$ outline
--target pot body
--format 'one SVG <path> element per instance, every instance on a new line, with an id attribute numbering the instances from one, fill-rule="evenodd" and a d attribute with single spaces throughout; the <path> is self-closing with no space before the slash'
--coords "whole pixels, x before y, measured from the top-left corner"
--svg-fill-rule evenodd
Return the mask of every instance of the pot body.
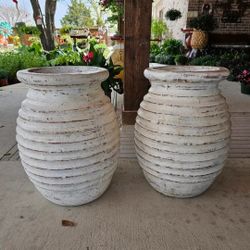
<path id="1" fill-rule="evenodd" d="M 59 205 L 72 206 L 84 204 L 92 201 L 102 195 L 109 185 L 118 163 L 119 139 L 119 130 L 114 110 L 109 100 L 104 94 L 100 85 L 102 81 L 108 77 L 108 73 L 105 69 L 94 67 L 76 67 L 66 66 L 24 70 L 17 72 L 18 79 L 29 86 L 27 97 L 22 103 L 17 122 L 17 139 L 19 152 L 22 164 L 29 178 L 45 198 Z"/>
<path id="2" fill-rule="evenodd" d="M 221 171 L 227 156 L 229 146 L 230 132 L 230 119 L 227 105 L 225 99 L 220 93 L 218 87 L 218 83 L 228 75 L 228 70 L 223 68 L 188 66 L 169 66 L 165 67 L 146 69 L 145 76 L 151 81 L 151 88 L 141 104 L 136 121 L 135 130 L 135 142 L 137 158 L 147 180 L 156 190 L 166 195 L 183 198 L 196 196 L 202 193 L 210 186 Z"/>

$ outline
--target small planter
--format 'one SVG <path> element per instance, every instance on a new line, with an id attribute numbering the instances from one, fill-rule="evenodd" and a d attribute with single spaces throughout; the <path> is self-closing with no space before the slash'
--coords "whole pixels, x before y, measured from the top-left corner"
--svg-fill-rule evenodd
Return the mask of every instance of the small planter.
<path id="1" fill-rule="evenodd" d="M 227 77 L 229 73 L 228 69 L 213 67 L 185 66 L 168 66 L 159 68 L 153 68 L 145 70 L 145 76 L 150 80 L 151 88 L 141 104 L 136 121 L 135 130 L 135 143 L 137 158 L 146 178 L 152 187 L 165 195 L 183 198 L 196 196 L 208 189 L 222 170 L 226 159 L 229 147 L 230 132 L 230 118 L 227 105 L 224 98 L 220 93 L 218 86 L 219 82 Z"/>
<path id="2" fill-rule="evenodd" d="M 241 93 L 245 94 L 250 95 L 250 85 L 247 85 L 243 83 L 241 83 Z"/>
<path id="3" fill-rule="evenodd" d="M 21 44 L 26 46 L 30 46 L 32 43 L 32 41 L 30 40 L 33 36 L 30 34 L 23 34 L 21 37 Z"/>
<path id="4" fill-rule="evenodd" d="M 109 99 L 104 94 L 101 88 L 101 82 L 108 77 L 108 71 L 102 68 L 94 67 L 85 67 L 63 66 L 22 70 L 17 73 L 18 79 L 28 85 L 29 89 L 26 100 L 23 101 L 17 121 L 17 139 L 19 152 L 23 167 L 32 182 L 45 198 L 59 205 L 74 206 L 90 202 L 102 195 L 109 185 L 118 163 L 119 139 L 119 130 L 115 113 Z"/>
<path id="5" fill-rule="evenodd" d="M 192 34 L 191 41 L 191 47 L 194 49 L 203 49 L 207 46 L 208 42 L 208 36 L 207 32 L 200 30 L 194 30 Z"/>
<path id="6" fill-rule="evenodd" d="M 0 87 L 7 86 L 8 84 L 8 79 L 0 79 Z"/>

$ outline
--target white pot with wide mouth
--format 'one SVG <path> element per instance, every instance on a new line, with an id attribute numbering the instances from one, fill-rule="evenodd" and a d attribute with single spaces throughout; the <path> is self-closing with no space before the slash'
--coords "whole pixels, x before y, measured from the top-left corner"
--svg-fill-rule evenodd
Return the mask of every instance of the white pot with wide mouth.
<path id="1" fill-rule="evenodd" d="M 221 172 L 228 154 L 230 136 L 231 132 L 230 127 L 231 126 L 229 113 L 225 98 L 221 94 L 217 84 L 228 76 L 229 72 L 226 68 L 212 67 L 190 66 L 165 66 L 167 67 L 150 68 L 145 70 L 145 76 L 149 79 L 151 86 L 148 93 L 141 104 L 136 121 L 135 130 L 135 142 L 137 157 L 140 165 L 148 182 L 158 191 L 166 195 L 180 198 L 197 196 L 209 188 L 216 178 Z"/>
<path id="2" fill-rule="evenodd" d="M 43 196 L 54 203 L 66 206 L 77 206 L 93 201 L 103 194 L 109 185 L 118 163 L 119 143 L 119 130 L 118 125 L 113 107 L 101 88 L 101 82 L 108 78 L 108 71 L 102 68 L 83 66 L 61 66 L 57 67 L 38 68 L 22 70 L 17 73 L 18 79 L 29 87 L 26 99 L 22 103 L 17 122 L 17 139 L 19 152 L 23 167 L 30 179 Z"/>

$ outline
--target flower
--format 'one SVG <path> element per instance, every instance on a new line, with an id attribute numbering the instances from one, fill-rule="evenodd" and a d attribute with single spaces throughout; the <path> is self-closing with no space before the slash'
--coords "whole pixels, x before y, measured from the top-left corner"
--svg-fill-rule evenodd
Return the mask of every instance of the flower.
<path id="1" fill-rule="evenodd" d="M 94 56 L 94 53 L 92 51 L 88 52 L 88 53 L 83 55 L 83 58 L 84 62 L 88 64 L 89 63 L 93 60 Z"/>
<path id="2" fill-rule="evenodd" d="M 237 77 L 238 80 L 242 83 L 246 85 L 250 85 L 250 71 L 246 69 L 242 71 Z"/>

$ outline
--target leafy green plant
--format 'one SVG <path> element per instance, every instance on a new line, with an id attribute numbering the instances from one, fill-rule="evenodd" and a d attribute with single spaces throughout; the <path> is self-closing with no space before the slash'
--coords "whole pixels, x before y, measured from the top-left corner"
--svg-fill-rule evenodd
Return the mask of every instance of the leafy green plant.
<path id="1" fill-rule="evenodd" d="M 26 26 L 26 25 L 22 23 L 15 28 L 15 29 L 18 35 L 21 36 L 25 34 L 29 34 L 35 36 L 39 36 L 40 34 L 40 33 L 39 29 L 35 26 Z"/>
<path id="2" fill-rule="evenodd" d="M 50 52 L 50 53 L 48 56 L 50 65 L 52 66 L 67 65 L 82 65 L 81 55 L 79 51 L 74 51 L 70 45 L 65 47 L 56 49 Z"/>
<path id="3" fill-rule="evenodd" d="M 162 50 L 167 54 L 170 55 L 174 55 L 174 56 L 182 53 L 183 47 L 182 41 L 174 39 L 169 39 L 165 41 L 162 46 Z"/>
<path id="4" fill-rule="evenodd" d="M 4 70 L 8 73 L 8 79 L 10 83 L 14 83 L 18 82 L 16 75 L 17 71 L 22 69 L 34 67 L 39 67 L 46 66 L 49 64 L 48 63 L 45 56 L 29 50 L 31 48 L 25 47 L 21 47 L 20 49 L 12 51 L 1 53 L 0 54 L 0 68 Z"/>
<path id="5" fill-rule="evenodd" d="M 186 65 L 188 61 L 188 58 L 186 56 L 182 55 L 177 55 L 175 58 L 175 63 L 178 65 Z"/>
<path id="6" fill-rule="evenodd" d="M 165 18 L 168 20 L 173 21 L 178 19 L 182 17 L 182 15 L 180 11 L 176 9 L 172 8 L 173 9 L 168 10 L 165 15 Z"/>
<path id="7" fill-rule="evenodd" d="M 219 61 L 217 57 L 215 56 L 209 55 L 205 55 L 207 56 L 198 57 L 193 59 L 190 63 L 190 65 L 205 66 L 219 66 Z"/>
<path id="8" fill-rule="evenodd" d="M 167 31 L 168 30 L 167 27 L 166 23 L 164 21 L 156 19 L 153 19 L 151 26 L 151 32 L 153 36 L 154 39 L 162 39 L 162 37 Z"/>
<path id="9" fill-rule="evenodd" d="M 175 65 L 174 56 L 170 55 L 168 55 L 160 54 L 155 57 L 155 62 L 160 64 Z"/>
<path id="10" fill-rule="evenodd" d="M 0 80 L 3 79 L 7 79 L 8 77 L 8 72 L 6 70 L 2 69 L 0 69 Z"/>
<path id="11" fill-rule="evenodd" d="M 107 69 L 109 71 L 109 75 L 108 79 L 102 82 L 101 85 L 102 89 L 103 89 L 105 94 L 109 97 L 111 97 L 111 94 L 112 90 L 116 91 L 117 93 L 122 94 L 123 92 L 123 83 L 121 79 L 116 77 L 118 76 L 123 69 L 120 65 L 115 65 L 110 57 L 108 60 L 104 56 L 106 47 L 104 46 L 97 45 L 93 43 L 91 44 L 90 42 L 90 46 L 88 51 L 84 53 L 83 57 L 83 61 L 85 65 L 102 67 Z"/>
<path id="12" fill-rule="evenodd" d="M 73 28 L 73 26 L 69 25 L 64 25 L 60 28 L 59 32 L 61 36 L 62 35 L 69 34 L 70 32 Z"/>
<path id="13" fill-rule="evenodd" d="M 237 77 L 240 73 L 242 71 L 247 68 L 250 68 L 250 54 L 242 51 L 235 50 L 229 51 L 221 51 L 215 50 L 217 51 L 211 51 L 209 55 L 203 56 L 196 58 L 192 59 L 190 62 L 191 65 L 214 66 L 219 66 L 228 68 L 230 70 L 230 74 L 228 78 L 228 80 L 235 81 L 237 81 Z"/>
<path id="14" fill-rule="evenodd" d="M 20 58 L 18 53 L 14 51 L 9 52 L 1 53 L 0 54 L 0 68 L 7 71 L 8 73 L 8 79 L 10 83 L 14 83 L 17 82 L 16 73 L 20 68 Z"/>
<path id="15" fill-rule="evenodd" d="M 217 26 L 217 22 L 215 18 L 211 15 L 205 14 L 207 15 L 202 15 L 191 19 L 189 22 L 189 24 L 190 28 L 194 28 L 198 30 L 207 31 L 213 31 Z"/>
<path id="16" fill-rule="evenodd" d="M 39 67 L 47 66 L 50 64 L 47 61 L 45 56 L 41 56 L 37 54 L 34 52 L 30 52 L 28 53 L 21 53 L 19 54 L 20 62 L 19 69 L 24 69 L 28 68 Z"/>
<path id="17" fill-rule="evenodd" d="M 156 43 L 152 43 L 150 49 L 150 62 L 157 62 L 157 63 L 173 65 L 175 64 L 175 56 L 178 55 L 182 54 L 183 48 L 182 42 L 178 40 L 174 39 L 169 39 L 165 41 L 164 40 L 163 44 L 159 45 Z"/>

